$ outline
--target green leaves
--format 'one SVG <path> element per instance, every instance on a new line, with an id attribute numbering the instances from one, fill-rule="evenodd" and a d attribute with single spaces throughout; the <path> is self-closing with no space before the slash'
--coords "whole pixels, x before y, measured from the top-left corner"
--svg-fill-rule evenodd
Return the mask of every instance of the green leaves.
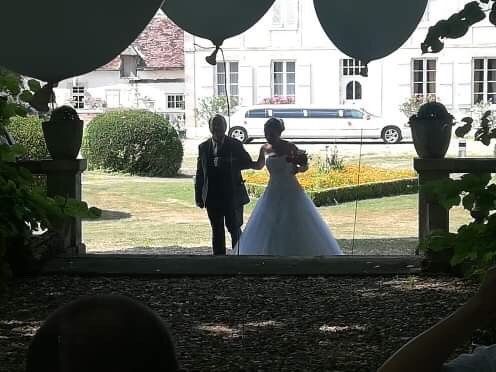
<path id="1" fill-rule="evenodd" d="M 446 38 L 453 39 L 462 37 L 467 33 L 470 26 L 483 20 L 486 16 L 478 1 L 473 1 L 466 4 L 462 10 L 452 15 L 446 20 L 442 20 L 438 22 L 433 26 L 429 28 L 428 32 L 424 41 L 421 45 L 422 53 L 438 53 L 445 47 L 441 40 Z"/>
<path id="2" fill-rule="evenodd" d="M 41 89 L 41 85 L 38 80 L 33 79 L 29 79 L 27 83 L 30 90 L 34 93 L 35 93 Z"/>
<path id="3" fill-rule="evenodd" d="M 0 67 L 0 126 L 8 124 L 10 118 L 14 116 L 25 116 L 29 110 L 29 104 L 31 101 L 35 92 L 41 88 L 40 83 L 35 80 L 31 80 L 27 81 L 26 87 L 22 76 Z"/>
<path id="4" fill-rule="evenodd" d="M 468 210 L 472 210 L 473 206 L 474 208 L 475 199 L 475 195 L 473 194 L 468 194 L 463 198 L 462 202 L 464 209 Z"/>
<path id="5" fill-rule="evenodd" d="M 490 173 L 481 173 L 479 174 L 466 174 L 461 177 L 459 183 L 461 190 L 471 192 L 476 192 L 483 189 L 490 182 L 492 177 Z"/>
<path id="6" fill-rule="evenodd" d="M 24 102 L 29 103 L 31 100 L 33 96 L 33 94 L 32 92 L 28 90 L 24 90 L 19 96 L 19 99 Z"/>
<path id="7" fill-rule="evenodd" d="M 92 168 L 100 168 L 133 174 L 168 177 L 177 175 L 183 156 L 183 147 L 177 132 L 162 116 L 143 110 L 123 110 L 103 114 L 98 116 L 89 123 L 83 141 L 82 152 Z"/>
<path id="8" fill-rule="evenodd" d="M 22 145 L 16 144 L 11 146 L 4 144 L 0 144 L 0 161 L 7 162 L 15 162 L 17 157 L 22 155 L 24 153 L 24 149 Z"/>
<path id="9" fill-rule="evenodd" d="M 472 123 L 468 123 L 460 127 L 456 128 L 455 133 L 456 136 L 460 138 L 462 138 L 471 131 L 472 127 Z"/>
<path id="10" fill-rule="evenodd" d="M 491 266 L 496 262 L 496 185 L 491 182 L 491 174 L 487 173 L 467 174 L 456 180 L 451 179 L 443 181 L 430 182 L 422 187 L 428 196 L 447 208 L 451 208 L 461 202 L 464 208 L 478 219 L 460 227 L 456 234 L 436 231 L 432 233 L 420 246 L 425 252 L 448 252 L 451 266 L 461 268 L 466 276 L 475 276 L 479 277 Z"/>
<path id="11" fill-rule="evenodd" d="M 21 89 L 22 80 L 21 76 L 17 74 L 0 67 L 0 92 L 4 92 L 12 96 L 16 96 L 20 93 Z"/>
<path id="12" fill-rule="evenodd" d="M 36 116 L 30 116 L 24 117 L 16 116 L 11 118 L 8 127 L 7 127 L 10 133 L 16 142 L 21 144 L 25 147 L 26 151 L 21 157 L 23 159 L 27 159 L 36 160 L 50 158 L 45 141 L 42 128 L 42 121 Z"/>
<path id="13" fill-rule="evenodd" d="M 86 202 L 81 202 L 74 199 L 71 199 L 59 197 L 55 197 L 55 203 L 60 207 L 62 212 L 66 216 L 92 219 L 101 217 L 101 210 L 93 207 L 89 209 Z"/>

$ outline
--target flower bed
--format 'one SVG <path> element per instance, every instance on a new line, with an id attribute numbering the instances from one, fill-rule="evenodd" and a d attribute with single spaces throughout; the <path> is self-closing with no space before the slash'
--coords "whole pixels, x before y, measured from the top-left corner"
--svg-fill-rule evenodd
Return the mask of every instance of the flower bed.
<path id="1" fill-rule="evenodd" d="M 418 182 L 414 172 L 406 170 L 394 170 L 365 166 L 360 169 L 360 182 L 358 186 L 358 166 L 345 166 L 342 170 L 322 171 L 317 168 L 310 168 L 307 172 L 297 175 L 298 180 L 313 201 L 318 206 L 332 205 L 344 202 L 389 196 L 416 193 L 418 190 Z M 244 173 L 248 191 L 252 196 L 259 197 L 263 192 L 268 181 L 268 172 L 265 170 L 256 172 L 252 171 Z"/>
<path id="2" fill-rule="evenodd" d="M 353 186 L 358 184 L 358 166 L 354 165 L 347 165 L 342 170 L 322 171 L 315 167 L 311 167 L 307 172 L 298 174 L 297 177 L 303 188 L 308 192 L 338 187 L 349 186 Z M 360 170 L 360 184 L 361 184 L 416 178 L 414 171 L 404 170 L 396 170 L 380 168 L 376 167 L 362 166 Z M 265 169 L 261 171 L 249 171 L 244 174 L 245 183 L 260 185 L 266 185 L 269 177 L 268 171 Z"/>

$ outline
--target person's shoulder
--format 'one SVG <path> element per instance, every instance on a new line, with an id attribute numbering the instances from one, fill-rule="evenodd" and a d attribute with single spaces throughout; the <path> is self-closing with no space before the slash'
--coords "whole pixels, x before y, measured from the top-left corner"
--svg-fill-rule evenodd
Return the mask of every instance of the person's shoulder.
<path id="1" fill-rule="evenodd" d="M 242 142 L 241 142 L 238 140 L 232 137 L 226 136 L 226 141 L 231 144 L 235 146 L 243 147 L 241 146 L 243 146 Z"/>
<path id="2" fill-rule="evenodd" d="M 207 145 L 208 147 L 208 145 L 211 140 L 210 138 L 204 141 L 199 144 L 199 148 L 202 149 L 206 147 Z"/>
<path id="3" fill-rule="evenodd" d="M 281 141 L 287 149 L 292 150 L 296 150 L 298 149 L 296 145 L 294 143 L 287 140 L 281 140 Z"/>

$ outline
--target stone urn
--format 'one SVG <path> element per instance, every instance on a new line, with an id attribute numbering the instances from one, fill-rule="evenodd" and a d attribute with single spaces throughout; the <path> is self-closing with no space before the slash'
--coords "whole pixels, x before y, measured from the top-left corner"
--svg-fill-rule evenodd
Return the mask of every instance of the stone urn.
<path id="1" fill-rule="evenodd" d="M 421 106 L 417 114 L 410 117 L 409 122 L 411 128 L 413 141 L 416 152 L 420 158 L 443 158 L 446 154 L 450 144 L 454 122 L 454 116 L 450 115 L 443 104 L 436 102 L 429 102 Z"/>
<path id="2" fill-rule="evenodd" d="M 52 112 L 50 120 L 42 123 L 42 127 L 48 151 L 53 160 L 76 159 L 81 148 L 83 132 L 83 122 L 79 117 L 76 111 L 71 106 L 61 106 Z"/>

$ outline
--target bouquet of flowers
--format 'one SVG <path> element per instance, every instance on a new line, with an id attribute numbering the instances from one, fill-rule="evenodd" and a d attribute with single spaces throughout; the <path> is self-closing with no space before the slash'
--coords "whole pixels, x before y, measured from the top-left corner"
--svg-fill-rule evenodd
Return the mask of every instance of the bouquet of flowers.
<path id="1" fill-rule="evenodd" d="M 304 166 L 308 164 L 308 156 L 305 150 L 296 149 L 295 151 L 291 151 L 287 158 L 287 161 L 300 166 Z"/>

